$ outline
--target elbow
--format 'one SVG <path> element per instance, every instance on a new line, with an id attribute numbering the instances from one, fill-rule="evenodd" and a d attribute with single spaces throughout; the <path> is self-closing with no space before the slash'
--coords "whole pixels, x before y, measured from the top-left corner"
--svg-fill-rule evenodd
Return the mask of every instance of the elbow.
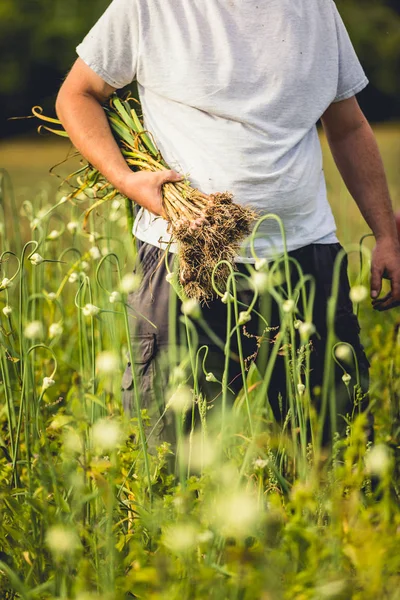
<path id="1" fill-rule="evenodd" d="M 67 99 L 67 95 L 65 92 L 64 86 L 61 86 L 61 87 L 57 95 L 55 105 L 55 110 L 58 118 L 63 124 L 63 116 L 65 112 L 65 108 L 68 102 Z"/>

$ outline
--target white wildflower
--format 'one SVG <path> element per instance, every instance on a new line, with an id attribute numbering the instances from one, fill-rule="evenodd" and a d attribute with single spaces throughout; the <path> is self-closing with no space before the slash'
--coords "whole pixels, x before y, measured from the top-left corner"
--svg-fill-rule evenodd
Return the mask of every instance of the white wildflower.
<path id="1" fill-rule="evenodd" d="M 40 222 L 40 219 L 38 218 L 34 218 L 30 223 L 31 229 L 33 230 L 37 228 Z"/>
<path id="2" fill-rule="evenodd" d="M 7 317 L 9 317 L 11 315 L 12 311 L 12 307 L 8 305 L 6 305 L 2 310 L 3 314 Z"/>
<path id="3" fill-rule="evenodd" d="M 31 265 L 37 266 L 44 262 L 44 258 L 38 253 L 33 253 L 29 260 L 33 264 Z"/>
<path id="4" fill-rule="evenodd" d="M 50 240 L 54 240 L 58 239 L 61 235 L 61 231 L 57 230 L 53 230 L 48 234 L 47 239 Z"/>
<path id="5" fill-rule="evenodd" d="M 12 280 L 8 279 L 10 278 L 4 277 L 0 284 L 0 289 L 3 289 L 10 288 L 13 284 Z"/>
<path id="6" fill-rule="evenodd" d="M 47 294 L 47 298 L 52 301 L 56 300 L 57 296 L 55 292 L 50 292 Z"/>
<path id="7" fill-rule="evenodd" d="M 116 211 L 120 208 L 121 204 L 119 200 L 115 199 L 114 199 L 111 204 L 111 208 L 115 211 Z"/>
<path id="8" fill-rule="evenodd" d="M 109 297 L 109 302 L 112 303 L 119 302 L 121 299 L 121 294 L 117 291 L 112 291 Z"/>
<path id="9" fill-rule="evenodd" d="M 68 230 L 71 234 L 74 234 L 77 230 L 79 225 L 77 221 L 72 221 L 68 222 L 67 226 L 66 226 Z"/>
<path id="10" fill-rule="evenodd" d="M 171 272 L 167 273 L 167 274 L 165 278 L 168 283 L 171 283 L 173 280 L 175 275 L 174 272 Z"/>
<path id="11" fill-rule="evenodd" d="M 300 320 L 298 319 L 294 321 L 294 327 L 295 329 L 299 329 L 299 328 L 302 324 L 303 322 Z"/>
<path id="12" fill-rule="evenodd" d="M 89 249 L 89 253 L 93 260 L 97 260 L 101 258 L 101 254 L 99 249 L 97 246 L 93 246 Z"/>
<path id="13" fill-rule="evenodd" d="M 368 473 L 373 475 L 382 476 L 386 474 L 389 470 L 391 465 L 391 457 L 389 449 L 385 444 L 379 444 L 375 446 L 366 454 L 365 459 L 366 469 Z"/>
<path id="14" fill-rule="evenodd" d="M 63 328 L 60 322 L 53 322 L 49 327 L 49 337 L 52 338 L 56 337 L 62 334 L 63 332 Z"/>
<path id="15" fill-rule="evenodd" d="M 42 386 L 43 390 L 47 389 L 55 384 L 55 380 L 49 377 L 44 377 L 43 379 Z"/>
<path id="16" fill-rule="evenodd" d="M 288 299 L 283 302 L 282 307 L 283 312 L 288 314 L 289 313 L 293 312 L 295 305 L 294 301 L 292 299 Z"/>
<path id="17" fill-rule="evenodd" d="M 241 311 L 238 316 L 238 325 L 243 325 L 250 321 L 251 319 L 251 314 L 247 311 Z"/>
<path id="18" fill-rule="evenodd" d="M 24 336 L 28 339 L 43 338 L 44 334 L 44 331 L 42 322 L 38 320 L 36 320 L 29 323 L 25 326 L 24 332 Z"/>
<path id="19" fill-rule="evenodd" d="M 71 554 L 77 550 L 81 546 L 78 536 L 73 530 L 62 525 L 57 525 L 50 527 L 46 534 L 45 539 L 47 545 L 52 553 L 56 555 L 66 555 Z"/>
<path id="20" fill-rule="evenodd" d="M 349 296 L 353 303 L 359 303 L 365 300 L 368 296 L 368 291 L 366 287 L 362 285 L 356 285 L 351 288 Z"/>
<path id="21" fill-rule="evenodd" d="M 68 279 L 68 280 L 70 283 L 74 283 L 78 281 L 79 279 L 79 274 L 75 271 L 71 273 Z"/>
<path id="22" fill-rule="evenodd" d="M 122 278 L 120 285 L 120 291 L 125 294 L 128 294 L 135 291 L 139 289 L 141 281 L 140 275 L 129 273 Z"/>
<path id="23" fill-rule="evenodd" d="M 92 428 L 92 439 L 95 448 L 101 451 L 112 451 L 122 440 L 122 433 L 120 425 L 117 421 L 104 418 L 95 422 Z"/>
<path id="24" fill-rule="evenodd" d="M 83 308 L 82 310 L 84 315 L 92 317 L 95 316 L 100 313 L 100 308 L 90 303 L 87 303 Z"/>
<path id="25" fill-rule="evenodd" d="M 96 365 L 98 372 L 105 374 L 114 374 L 119 368 L 119 358 L 114 352 L 110 351 L 103 351 L 98 354 L 96 358 Z"/>
<path id="26" fill-rule="evenodd" d="M 83 260 L 80 264 L 80 267 L 82 271 L 86 272 L 90 269 L 90 265 L 88 261 Z"/>
<path id="27" fill-rule="evenodd" d="M 181 309 L 183 314 L 190 317 L 195 320 L 200 319 L 202 314 L 201 311 L 200 304 L 194 299 L 189 299 L 185 301 L 183 301 Z"/>

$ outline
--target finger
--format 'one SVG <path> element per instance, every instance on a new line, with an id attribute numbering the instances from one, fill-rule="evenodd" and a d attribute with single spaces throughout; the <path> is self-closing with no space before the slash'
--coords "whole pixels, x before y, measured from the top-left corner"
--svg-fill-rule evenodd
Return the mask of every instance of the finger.
<path id="1" fill-rule="evenodd" d="M 371 268 L 371 298 L 377 298 L 381 290 L 382 284 L 382 270 L 375 265 L 374 261 L 372 261 Z"/>
<path id="2" fill-rule="evenodd" d="M 389 298 L 383 302 L 382 301 L 374 303 L 373 306 L 374 310 L 381 312 L 400 306 L 400 302 L 399 300 L 395 300 L 391 297 Z"/>
<path id="3" fill-rule="evenodd" d="M 160 183 L 162 184 L 166 183 L 171 182 L 171 183 L 181 181 L 185 178 L 174 170 L 166 170 L 168 171 L 163 171 L 160 175 Z"/>

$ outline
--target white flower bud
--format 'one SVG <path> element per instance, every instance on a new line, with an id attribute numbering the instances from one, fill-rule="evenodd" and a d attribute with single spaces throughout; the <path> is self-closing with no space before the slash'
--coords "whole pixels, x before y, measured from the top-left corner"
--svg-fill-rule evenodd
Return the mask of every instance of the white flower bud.
<path id="1" fill-rule="evenodd" d="M 68 555 L 74 553 L 81 545 L 78 537 L 74 531 L 62 525 L 56 525 L 51 527 L 47 532 L 45 538 L 46 543 L 52 553 L 59 556 Z"/>
<path id="2" fill-rule="evenodd" d="M 181 309 L 183 314 L 190 317 L 195 320 L 201 318 L 202 312 L 201 314 L 201 309 L 199 303 L 194 299 L 188 299 L 182 303 L 182 305 Z"/>
<path id="3" fill-rule="evenodd" d="M 193 397 L 192 390 L 188 386 L 184 385 L 180 385 L 176 390 L 170 397 L 166 405 L 166 409 L 172 408 L 173 411 L 179 414 L 187 410 L 191 405 L 193 401 Z"/>
<path id="4" fill-rule="evenodd" d="M 247 311 L 242 311 L 239 313 L 238 320 L 238 325 L 243 325 L 250 321 L 251 319 L 251 314 Z"/>
<path id="5" fill-rule="evenodd" d="M 347 373 L 344 373 L 342 377 L 342 380 L 346 386 L 348 386 L 351 380 L 351 375 Z"/>
<path id="6" fill-rule="evenodd" d="M 269 461 L 264 459 L 259 458 L 255 460 L 253 464 L 254 464 L 255 469 L 263 469 L 267 467 L 269 463 Z"/>
<path id="7" fill-rule="evenodd" d="M 48 234 L 47 239 L 50 240 L 54 240 L 58 239 L 61 235 L 61 231 L 55 230 L 53 230 Z"/>
<path id="8" fill-rule="evenodd" d="M 49 377 L 44 377 L 43 380 L 42 387 L 44 390 L 47 389 L 55 384 L 55 380 Z"/>
<path id="9" fill-rule="evenodd" d="M 99 233 L 94 231 L 95 232 L 90 233 L 89 235 L 89 239 L 90 243 L 94 244 L 96 241 L 100 236 L 100 234 Z"/>
<path id="10" fill-rule="evenodd" d="M 101 258 L 101 254 L 99 248 L 96 246 L 94 246 L 89 249 L 89 253 L 91 256 L 93 260 L 97 260 Z"/>
<path id="11" fill-rule="evenodd" d="M 234 301 L 234 297 L 229 293 L 226 291 L 221 298 L 221 302 L 225 304 L 226 304 L 230 303 Z"/>
<path id="12" fill-rule="evenodd" d="M 304 394 L 305 390 L 305 385 L 301 383 L 298 383 L 297 386 L 297 390 L 299 395 L 302 396 Z"/>
<path id="13" fill-rule="evenodd" d="M 68 280 L 70 283 L 74 283 L 78 281 L 79 279 L 79 274 L 76 272 L 72 272 L 69 277 Z"/>
<path id="14" fill-rule="evenodd" d="M 0 289 L 3 289 L 10 288 L 13 284 L 12 280 L 8 279 L 10 278 L 4 277 L 0 285 Z"/>
<path id="15" fill-rule="evenodd" d="M 294 327 L 295 329 L 299 329 L 299 328 L 303 322 L 300 320 L 298 319 L 294 321 Z"/>
<path id="16" fill-rule="evenodd" d="M 135 291 L 139 289 L 141 281 L 141 277 L 136 274 L 127 273 L 122 279 L 120 285 L 120 291 L 125 294 L 128 294 Z"/>
<path id="17" fill-rule="evenodd" d="M 165 278 L 168 283 L 171 283 L 173 280 L 175 275 L 174 272 L 171 272 L 167 273 L 167 274 Z"/>
<path id="18" fill-rule="evenodd" d="M 38 320 L 36 320 L 29 323 L 25 326 L 24 332 L 24 336 L 28 339 L 43 338 L 44 334 L 44 331 L 42 322 Z"/>
<path id="19" fill-rule="evenodd" d="M 212 372 L 208 372 L 205 377 L 206 381 L 211 382 L 218 382 L 217 378 L 215 376 Z"/>
<path id="20" fill-rule="evenodd" d="M 119 359 L 117 355 L 113 352 L 109 351 L 103 351 L 97 355 L 96 360 L 96 365 L 98 372 L 105 374 L 114 374 L 119 368 Z"/>
<path id="21" fill-rule="evenodd" d="M 345 343 L 343 343 L 338 345 L 335 349 L 335 354 L 336 358 L 347 363 L 351 363 L 352 362 L 353 354 L 351 349 L 349 345 Z"/>
<path id="22" fill-rule="evenodd" d="M 90 268 L 90 263 L 84 260 L 80 262 L 80 267 L 82 271 L 87 272 Z"/>
<path id="23" fill-rule="evenodd" d="M 122 441 L 122 433 L 120 425 L 117 421 L 104 418 L 95 422 L 92 429 L 92 438 L 95 448 L 102 451 L 111 451 L 115 449 L 118 444 Z"/>
<path id="24" fill-rule="evenodd" d="M 112 303 L 119 302 L 121 299 L 121 294 L 117 291 L 112 291 L 109 297 L 109 302 Z"/>
<path id="25" fill-rule="evenodd" d="M 366 287 L 362 285 L 356 285 L 351 288 L 349 296 L 353 303 L 359 303 L 365 300 L 368 296 L 368 291 Z"/>
<path id="26" fill-rule="evenodd" d="M 253 274 L 251 279 L 253 285 L 255 289 L 258 293 L 262 293 L 268 290 L 269 284 L 269 278 L 267 273 L 263 272 L 258 272 L 258 271 L 254 273 Z"/>
<path id="27" fill-rule="evenodd" d="M 310 322 L 304 322 L 299 325 L 299 331 L 300 335 L 303 340 L 307 340 L 314 334 L 316 330 L 314 324 Z"/>
<path id="28" fill-rule="evenodd" d="M 49 327 L 49 337 L 52 338 L 56 337 L 62 334 L 63 332 L 63 328 L 61 324 L 62 323 L 54 322 Z"/>
<path id="29" fill-rule="evenodd" d="M 283 312 L 288 314 L 289 313 L 293 312 L 295 305 L 294 301 L 292 299 L 288 299 L 283 302 L 282 307 Z"/>
<path id="30" fill-rule="evenodd" d="M 114 199 L 111 204 L 111 208 L 115 211 L 116 211 L 120 208 L 121 204 L 119 200 Z"/>
<path id="31" fill-rule="evenodd" d="M 7 317 L 11 315 L 12 311 L 12 307 L 11 307 L 8 305 L 6 305 L 2 310 L 3 314 Z"/>
<path id="32" fill-rule="evenodd" d="M 68 230 L 71 234 L 74 234 L 77 230 L 79 225 L 77 221 L 70 221 L 66 226 Z"/>
<path id="33" fill-rule="evenodd" d="M 38 253 L 33 253 L 29 260 L 33 264 L 31 265 L 37 266 L 44 262 L 44 260 L 42 256 Z"/>
<path id="34" fill-rule="evenodd" d="M 35 218 L 31 221 L 30 225 L 32 230 L 36 229 L 40 222 L 40 220 L 39 218 Z"/>
<path id="35" fill-rule="evenodd" d="M 366 454 L 365 459 L 366 469 L 368 473 L 373 475 L 382 476 L 386 474 L 389 470 L 391 465 L 391 457 L 390 452 L 387 446 L 383 444 L 379 444 L 375 446 Z"/>
<path id="36" fill-rule="evenodd" d="M 54 301 L 57 297 L 56 293 L 54 292 L 50 292 L 47 294 L 47 298 L 52 301 Z"/>
<path id="37" fill-rule="evenodd" d="M 90 316 L 91 317 L 95 316 L 100 313 L 100 308 L 90 303 L 88 303 L 83 307 L 82 311 L 84 315 L 88 317 Z"/>
<path id="38" fill-rule="evenodd" d="M 264 258 L 260 258 L 262 259 L 256 259 L 254 266 L 256 270 L 256 271 L 260 271 L 266 264 L 267 266 L 267 260 Z"/>

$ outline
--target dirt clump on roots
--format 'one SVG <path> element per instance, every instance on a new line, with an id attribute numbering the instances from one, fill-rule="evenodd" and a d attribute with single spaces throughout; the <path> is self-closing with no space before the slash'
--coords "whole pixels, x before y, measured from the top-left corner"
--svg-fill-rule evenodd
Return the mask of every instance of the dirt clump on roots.
<path id="1" fill-rule="evenodd" d="M 202 303 L 212 300 L 216 295 L 212 282 L 212 274 L 216 265 L 222 261 L 226 261 L 216 269 L 214 277 L 214 284 L 221 292 L 225 291 L 227 279 L 231 271 L 229 264 L 235 269 L 234 259 L 238 252 L 242 241 L 250 233 L 252 224 L 256 218 L 256 212 L 251 208 L 242 206 L 233 202 L 232 194 L 226 192 L 212 194 L 208 197 L 204 196 L 204 204 L 199 216 L 193 215 L 192 219 L 188 217 L 171 221 L 170 229 L 174 239 L 178 242 L 178 251 L 180 272 L 179 274 L 180 282 L 187 296 L 195 299 Z"/>

